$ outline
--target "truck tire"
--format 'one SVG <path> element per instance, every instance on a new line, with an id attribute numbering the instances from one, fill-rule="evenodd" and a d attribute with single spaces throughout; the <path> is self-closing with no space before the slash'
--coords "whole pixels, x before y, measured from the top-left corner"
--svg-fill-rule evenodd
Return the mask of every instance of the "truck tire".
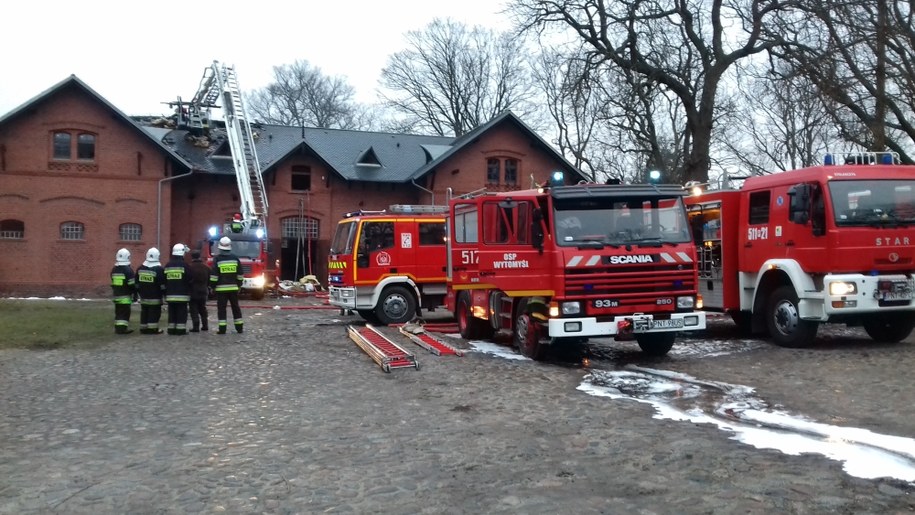
<path id="1" fill-rule="evenodd" d="M 909 312 L 905 314 L 890 314 L 876 315 L 868 318 L 863 321 L 863 326 L 868 335 L 876 342 L 885 343 L 896 343 L 903 340 L 909 336 L 915 326 L 915 320 Z"/>
<path id="2" fill-rule="evenodd" d="M 638 334 L 635 337 L 639 346 L 644 354 L 657 357 L 664 356 L 672 349 L 676 336 L 676 332 L 665 332 L 661 333 Z"/>
<path id="3" fill-rule="evenodd" d="M 547 348 L 541 341 L 542 331 L 539 324 L 527 310 L 527 300 L 521 300 L 517 309 L 512 331 L 514 344 L 523 355 L 534 360 L 539 361 L 545 357 Z"/>
<path id="4" fill-rule="evenodd" d="M 488 339 L 492 337 L 494 331 L 488 321 L 479 319 L 473 316 L 469 293 L 465 292 L 461 292 L 457 299 L 455 316 L 461 336 L 466 339 Z"/>
<path id="5" fill-rule="evenodd" d="M 254 289 L 256 290 L 252 290 L 251 294 L 252 300 L 262 300 L 265 296 L 265 290 L 263 289 Z"/>
<path id="6" fill-rule="evenodd" d="M 412 293 L 402 286 L 390 286 L 383 291 L 376 306 L 375 311 L 379 324 L 384 325 L 407 323 L 415 317 L 416 313 L 416 301 Z"/>
<path id="7" fill-rule="evenodd" d="M 799 315 L 798 298 L 792 286 L 780 286 L 770 295 L 766 311 L 766 322 L 770 336 L 777 345 L 788 348 L 803 348 L 811 345 L 817 333 L 818 323 L 816 322 L 802 320 Z"/>
<path id="8" fill-rule="evenodd" d="M 358 309 L 357 312 L 360 316 L 362 318 L 367 322 L 371 324 L 378 324 L 379 322 L 378 318 L 373 310 L 365 309 Z"/>

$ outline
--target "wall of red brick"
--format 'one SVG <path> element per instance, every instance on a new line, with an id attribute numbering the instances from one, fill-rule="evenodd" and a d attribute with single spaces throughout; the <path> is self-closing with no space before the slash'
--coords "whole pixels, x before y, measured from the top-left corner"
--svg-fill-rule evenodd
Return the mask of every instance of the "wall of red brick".
<path id="1" fill-rule="evenodd" d="M 153 241 L 156 215 L 158 181 L 169 171 L 165 154 L 153 143 L 82 89 L 74 87 L 64 89 L 8 121 L 0 129 L 0 220 L 13 219 L 25 222 L 25 236 L 23 240 L 0 239 L 0 294 L 17 296 L 104 296 L 110 293 L 108 276 L 118 249 L 125 246 L 133 253 L 135 262 Z M 87 166 L 74 162 L 52 161 L 51 133 L 56 130 L 71 130 L 96 134 L 96 160 Z M 60 240 L 60 223 L 77 220 L 85 225 L 85 236 L 82 241 Z M 144 228 L 140 242 L 118 241 L 120 223 L 139 223 Z"/>
<path id="2" fill-rule="evenodd" d="M 185 176 L 173 177 L 168 156 L 162 149 L 80 87 L 67 88 L 0 126 L 0 220 L 13 219 L 25 221 L 25 239 L 0 239 L 0 296 L 71 296 L 102 297 L 110 295 L 108 276 L 117 250 L 123 246 L 131 251 L 135 268 L 142 262 L 147 249 L 157 245 L 165 261 L 172 245 L 179 242 L 199 248 L 210 225 L 220 225 L 240 209 L 235 177 L 195 173 Z M 281 228 L 284 218 L 304 216 L 318 220 L 320 234 L 310 268 L 322 283 L 327 278 L 326 257 L 337 222 L 346 211 L 384 209 L 393 204 L 445 204 L 448 187 L 457 195 L 482 188 L 498 190 L 529 188 L 532 174 L 541 183 L 560 165 L 512 122 L 507 122 L 492 129 L 432 171 L 421 185 L 435 192 L 431 195 L 413 184 L 350 183 L 324 167 L 316 157 L 298 153 L 268 169 L 264 178 L 269 203 L 268 232 L 275 258 L 279 257 L 283 243 Z M 95 167 L 62 166 L 51 159 L 51 133 L 64 128 L 97 134 Z M 486 184 L 486 162 L 489 157 L 518 159 L 518 185 Z M 292 168 L 303 166 L 311 167 L 311 189 L 308 193 L 292 190 Z M 85 239 L 78 241 L 60 240 L 59 225 L 68 220 L 85 224 Z M 142 240 L 133 243 L 118 240 L 118 228 L 123 222 L 143 225 Z"/>

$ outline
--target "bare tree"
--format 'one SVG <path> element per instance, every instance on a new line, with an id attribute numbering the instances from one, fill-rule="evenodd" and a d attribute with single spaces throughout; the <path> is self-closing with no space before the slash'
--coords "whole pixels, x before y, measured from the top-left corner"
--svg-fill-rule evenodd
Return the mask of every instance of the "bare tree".
<path id="1" fill-rule="evenodd" d="M 263 88 L 252 92 L 248 98 L 248 106 L 257 119 L 262 122 L 286 125 L 349 129 L 362 128 L 363 123 L 360 119 L 361 108 L 354 102 L 354 90 L 343 77 L 326 77 L 320 69 L 311 65 L 306 61 L 297 61 L 293 63 L 274 67 L 274 82 Z"/>
<path id="2" fill-rule="evenodd" d="M 728 121 L 729 130 L 721 133 L 721 140 L 728 159 L 748 174 L 761 174 L 815 165 L 839 137 L 828 108 L 813 85 L 802 76 L 790 75 L 784 63 L 774 63 L 775 68 L 771 69 L 759 66 L 747 73 L 744 87 L 745 97 L 737 112 Z"/>
<path id="3" fill-rule="evenodd" d="M 794 14 L 782 16 L 773 31 L 786 39 L 786 45 L 774 49 L 773 54 L 787 63 L 814 85 L 824 100 L 835 107 L 830 112 L 843 140 L 874 151 L 892 150 L 899 153 L 903 162 L 915 164 L 915 5 L 911 1 L 871 0 L 858 1 L 838 0 L 804 0 Z"/>
<path id="4" fill-rule="evenodd" d="M 683 111 L 682 143 L 688 151 L 680 177 L 706 182 L 711 162 L 710 152 L 719 91 L 726 73 L 739 60 L 766 50 L 776 43 L 761 38 L 764 22 L 784 4 L 770 0 L 513 0 L 509 8 L 525 30 L 546 31 L 565 28 L 589 48 L 589 60 L 594 64 L 606 62 L 643 79 L 647 84 L 661 88 L 664 94 L 676 97 Z"/>
<path id="5" fill-rule="evenodd" d="M 411 31 L 406 36 L 410 47 L 391 56 L 387 65 L 382 71 L 381 83 L 392 92 L 384 97 L 387 105 L 403 118 L 403 122 L 417 130 L 426 130 L 436 134 L 460 136 L 471 129 L 488 121 L 504 110 L 511 109 L 522 118 L 528 109 L 526 102 L 531 94 L 530 79 L 526 76 L 521 39 L 512 34 L 498 34 L 480 27 L 471 27 L 449 20 L 436 19 L 421 31 Z"/>

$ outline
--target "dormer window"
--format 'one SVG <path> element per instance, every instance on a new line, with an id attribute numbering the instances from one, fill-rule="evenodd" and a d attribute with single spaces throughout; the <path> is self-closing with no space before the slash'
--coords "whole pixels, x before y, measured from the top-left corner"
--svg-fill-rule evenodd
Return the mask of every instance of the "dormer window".
<path id="1" fill-rule="evenodd" d="M 361 154 L 357 160 L 356 164 L 359 166 L 380 168 L 382 166 L 378 157 L 374 149 L 371 147 Z"/>

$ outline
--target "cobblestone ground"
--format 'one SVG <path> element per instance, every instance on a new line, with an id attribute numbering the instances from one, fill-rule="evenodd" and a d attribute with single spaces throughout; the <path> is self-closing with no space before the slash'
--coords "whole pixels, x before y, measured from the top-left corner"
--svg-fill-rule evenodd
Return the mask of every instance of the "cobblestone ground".
<path id="1" fill-rule="evenodd" d="M 544 363 L 505 359 L 482 353 L 437 357 L 413 345 L 420 368 L 384 372 L 346 336 L 346 324 L 359 321 L 328 309 L 306 309 L 307 300 L 268 301 L 245 307 L 245 334 L 128 335 L 117 343 L 92 350 L 0 351 L 0 513 L 643 513 L 907 513 L 915 511 L 915 485 L 888 479 L 865 480 L 844 473 L 841 463 L 816 455 L 787 455 L 742 444 L 714 426 L 656 419 L 651 405 L 591 396 L 577 390 L 587 372 L 576 359 L 560 358 Z M 841 328 L 823 332 L 813 349 L 791 350 L 737 338 L 729 321 L 719 321 L 704 334 L 684 339 L 668 358 L 645 360 L 632 345 L 600 340 L 589 344 L 592 366 L 610 370 L 631 363 L 688 374 L 701 379 L 749 385 L 770 403 L 822 422 L 915 439 L 915 397 L 911 381 L 915 342 L 876 346 L 858 332 Z M 704 353 L 697 342 L 711 340 L 734 353 Z M 454 344 L 469 349 L 467 342 L 455 338 Z"/>

